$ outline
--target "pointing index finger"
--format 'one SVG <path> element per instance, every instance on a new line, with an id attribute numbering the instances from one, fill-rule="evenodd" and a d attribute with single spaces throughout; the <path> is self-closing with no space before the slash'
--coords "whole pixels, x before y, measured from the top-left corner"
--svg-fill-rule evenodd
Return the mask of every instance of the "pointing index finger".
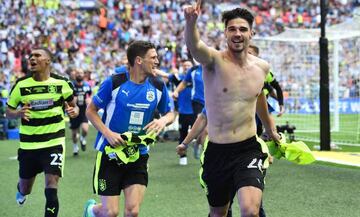
<path id="1" fill-rule="evenodd" d="M 196 10 L 200 10 L 201 8 L 201 6 L 202 0 L 197 0 L 196 5 Z"/>

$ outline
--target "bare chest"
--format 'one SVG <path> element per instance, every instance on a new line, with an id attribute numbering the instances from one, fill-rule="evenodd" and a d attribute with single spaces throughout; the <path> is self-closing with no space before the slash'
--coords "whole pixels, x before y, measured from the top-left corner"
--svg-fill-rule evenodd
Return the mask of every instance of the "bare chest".
<path id="1" fill-rule="evenodd" d="M 214 68 L 214 73 L 204 73 L 204 77 L 205 87 L 207 91 L 211 93 L 210 95 L 214 95 L 218 99 L 231 99 L 236 101 L 238 100 L 243 101 L 252 100 L 258 96 L 263 86 L 264 78 L 264 74 L 261 69 L 255 66 L 249 66 L 244 68 L 234 64 L 229 63 L 227 64 L 220 64 Z"/>

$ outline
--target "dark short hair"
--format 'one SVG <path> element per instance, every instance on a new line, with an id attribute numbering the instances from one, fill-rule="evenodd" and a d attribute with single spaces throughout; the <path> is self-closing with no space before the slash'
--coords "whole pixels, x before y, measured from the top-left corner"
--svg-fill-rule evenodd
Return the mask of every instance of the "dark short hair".
<path id="1" fill-rule="evenodd" d="M 152 49 L 156 49 L 155 45 L 153 43 L 145 41 L 134 41 L 130 43 L 128 48 L 127 51 L 127 57 L 129 64 L 129 65 L 133 67 L 135 62 L 135 59 L 137 56 L 144 57 L 148 51 L 148 50 Z"/>
<path id="2" fill-rule="evenodd" d="M 38 47 L 31 49 L 34 50 L 41 50 L 45 51 L 45 52 L 50 59 L 51 62 L 53 62 L 53 58 L 54 58 L 52 53 L 48 48 L 42 47 Z"/>
<path id="3" fill-rule="evenodd" d="M 243 8 L 236 8 L 232 10 L 224 11 L 222 14 L 222 22 L 226 23 L 225 24 L 225 28 L 227 27 L 228 21 L 232 20 L 233 19 L 240 18 L 245 19 L 248 23 L 251 29 L 252 29 L 253 22 L 254 20 L 254 16 L 250 11 L 250 10 Z"/>
<path id="4" fill-rule="evenodd" d="M 254 50 L 257 55 L 259 55 L 259 49 L 256 45 L 252 44 L 250 44 L 249 47 L 250 48 Z"/>

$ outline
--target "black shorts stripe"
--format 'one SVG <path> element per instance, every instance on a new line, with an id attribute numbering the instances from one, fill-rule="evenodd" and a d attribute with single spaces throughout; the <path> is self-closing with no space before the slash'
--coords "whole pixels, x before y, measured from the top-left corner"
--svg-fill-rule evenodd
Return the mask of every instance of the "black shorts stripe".
<path id="1" fill-rule="evenodd" d="M 62 129 L 58 131 L 53 133 L 37 134 L 30 135 L 22 134 L 20 132 L 20 141 L 23 142 L 43 142 L 58 138 L 65 137 L 65 129 Z"/>
<path id="2" fill-rule="evenodd" d="M 41 126 L 53 124 L 58 123 L 60 123 L 63 119 L 62 115 L 56 115 L 56 116 L 44 118 L 32 118 L 28 121 L 27 121 L 24 119 L 21 120 L 22 125 L 27 126 Z"/>

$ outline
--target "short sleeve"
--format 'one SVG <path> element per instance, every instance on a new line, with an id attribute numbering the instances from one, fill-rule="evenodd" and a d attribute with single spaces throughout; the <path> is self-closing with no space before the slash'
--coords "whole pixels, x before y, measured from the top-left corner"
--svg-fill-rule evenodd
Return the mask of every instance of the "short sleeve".
<path id="1" fill-rule="evenodd" d="M 20 92 L 19 83 L 16 83 L 14 87 L 12 89 L 9 95 L 9 97 L 7 103 L 8 107 L 13 108 L 11 109 L 16 109 L 18 106 L 20 102 L 21 96 Z"/>
<path id="2" fill-rule="evenodd" d="M 73 97 L 74 92 L 74 88 L 72 82 L 69 80 L 65 80 L 64 83 L 63 87 L 62 94 L 65 100 L 65 101 L 69 102 L 73 100 L 74 96 Z"/>
<path id="3" fill-rule="evenodd" d="M 111 77 L 108 77 L 100 86 L 98 91 L 96 95 L 93 96 L 93 103 L 99 108 L 105 108 L 110 101 L 111 101 L 112 95 L 112 81 Z"/>

